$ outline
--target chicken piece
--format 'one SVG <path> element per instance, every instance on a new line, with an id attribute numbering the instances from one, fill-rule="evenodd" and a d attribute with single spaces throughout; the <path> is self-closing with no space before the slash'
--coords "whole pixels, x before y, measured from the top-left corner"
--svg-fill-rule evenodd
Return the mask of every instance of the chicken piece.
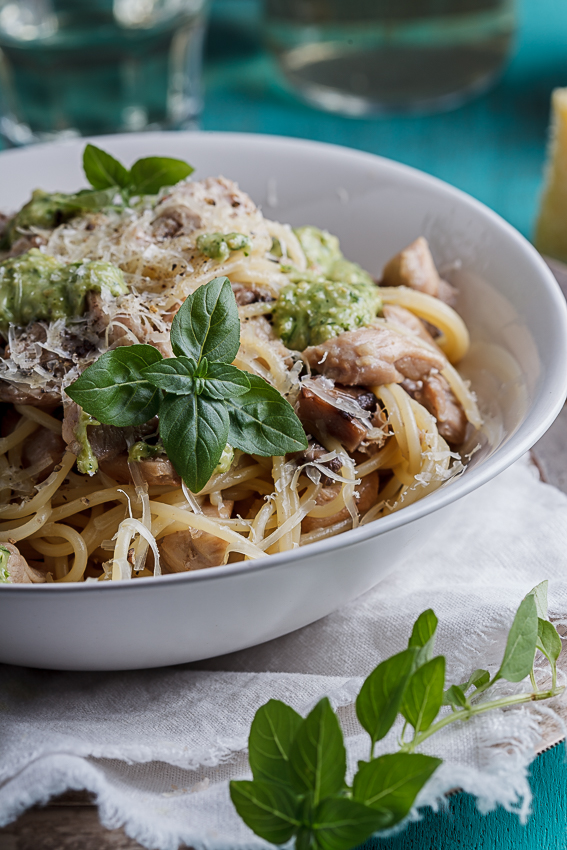
<path id="1" fill-rule="evenodd" d="M 424 237 L 420 237 L 402 251 L 393 257 L 384 267 L 381 286 L 406 286 L 437 298 L 453 306 L 456 296 L 456 290 L 447 282 L 440 277 L 435 266 L 427 241 Z"/>
<path id="2" fill-rule="evenodd" d="M 61 436 L 44 427 L 40 427 L 27 439 L 24 445 L 22 455 L 22 460 L 25 467 L 34 466 L 47 458 L 50 462 L 43 468 L 39 477 L 37 480 L 41 482 L 52 472 L 55 466 L 61 462 L 65 448 L 65 442 Z"/>
<path id="3" fill-rule="evenodd" d="M 351 452 L 357 449 L 360 444 L 365 438 L 368 430 L 360 419 L 353 414 L 332 404 L 333 397 L 337 398 L 341 393 L 334 388 L 324 389 L 325 398 L 313 391 L 308 386 L 302 385 L 295 406 L 295 411 L 303 426 L 305 431 L 324 443 L 327 437 L 336 438 Z M 351 397 L 351 404 L 357 400 Z M 361 407 L 361 413 L 365 409 Z"/>
<path id="4" fill-rule="evenodd" d="M 8 562 L 4 564 L 4 568 L 7 572 L 10 578 L 11 583 L 20 583 L 24 584 L 39 583 L 44 583 L 46 580 L 46 576 L 38 570 L 30 566 L 14 544 L 10 543 L 0 543 L 0 557 L 4 560 L 1 549 L 9 551 Z"/>
<path id="5" fill-rule="evenodd" d="M 405 378 L 420 380 L 427 376 L 432 369 L 442 370 L 447 365 L 443 354 L 425 347 L 418 340 L 382 326 L 374 326 L 346 332 L 317 346 L 307 348 L 303 353 L 303 357 L 313 369 L 338 382 L 353 386 L 370 386 L 401 382 Z"/>
<path id="6" fill-rule="evenodd" d="M 446 379 L 441 374 L 433 374 L 423 381 L 422 386 L 417 388 L 411 395 L 431 413 L 436 418 L 439 434 L 452 446 L 458 446 L 464 442 L 467 426 L 467 420 L 464 410 L 452 391 Z"/>
<path id="7" fill-rule="evenodd" d="M 221 565 L 224 561 L 229 544 L 225 541 L 207 532 L 189 528 L 189 529 L 167 535 L 160 541 L 159 546 L 162 568 L 165 573 L 175 573 L 203 569 Z M 202 507 L 204 515 L 218 518 L 221 514 L 218 508 L 206 502 Z M 233 502 L 225 501 L 222 516 L 228 519 L 233 509 Z"/>
<path id="8" fill-rule="evenodd" d="M 355 500 L 359 513 L 363 514 L 375 504 L 378 494 L 379 479 L 378 472 L 373 472 L 362 478 L 360 483 L 355 488 Z M 326 517 L 305 517 L 302 522 L 302 532 L 306 533 L 320 528 L 324 528 L 346 519 L 350 516 L 348 510 L 345 506 L 341 511 Z M 325 505 L 334 499 L 339 494 L 342 484 L 334 483 L 322 488 L 317 498 L 317 505 Z"/>
<path id="9" fill-rule="evenodd" d="M 435 340 L 422 320 L 410 311 L 403 307 L 396 305 L 384 305 L 383 310 L 384 317 L 389 321 L 397 323 L 403 326 L 427 343 L 435 346 Z"/>

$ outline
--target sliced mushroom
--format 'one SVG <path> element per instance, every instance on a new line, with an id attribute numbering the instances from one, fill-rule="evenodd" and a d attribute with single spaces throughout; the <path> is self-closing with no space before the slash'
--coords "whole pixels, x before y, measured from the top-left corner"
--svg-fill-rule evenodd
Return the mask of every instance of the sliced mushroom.
<path id="1" fill-rule="evenodd" d="M 227 542 L 209 533 L 191 528 L 177 532 L 164 536 L 159 543 L 160 557 L 163 571 L 167 573 L 175 573 L 209 568 L 221 565 L 225 558 L 229 546 Z M 219 517 L 220 513 L 218 508 L 206 502 L 202 507 L 203 513 L 209 516 Z M 233 502 L 225 501 L 222 514 L 230 516 L 233 506 Z"/>
<path id="2" fill-rule="evenodd" d="M 274 297 L 272 293 L 266 289 L 254 284 L 248 285 L 240 283 L 231 283 L 232 289 L 238 306 L 244 306 L 251 303 L 262 302 L 269 302 L 274 301 Z"/>

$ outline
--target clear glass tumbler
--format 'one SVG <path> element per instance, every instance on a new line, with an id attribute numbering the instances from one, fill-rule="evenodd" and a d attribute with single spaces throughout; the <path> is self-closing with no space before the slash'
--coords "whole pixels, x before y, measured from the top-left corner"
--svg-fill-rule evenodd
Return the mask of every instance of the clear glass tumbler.
<path id="1" fill-rule="evenodd" d="M 202 48 L 208 0 L 0 0 L 0 134 L 10 143 L 16 145 L 59 137 L 166 128 L 187 128 L 193 126 L 201 108 L 201 78 Z"/>
<path id="2" fill-rule="evenodd" d="M 275 54 L 287 84 L 308 102 L 328 110 L 353 115 L 407 111 L 432 111 L 451 108 L 488 87 L 502 69 L 512 44 L 516 23 L 516 0 L 265 0 L 265 32 L 268 45 Z"/>

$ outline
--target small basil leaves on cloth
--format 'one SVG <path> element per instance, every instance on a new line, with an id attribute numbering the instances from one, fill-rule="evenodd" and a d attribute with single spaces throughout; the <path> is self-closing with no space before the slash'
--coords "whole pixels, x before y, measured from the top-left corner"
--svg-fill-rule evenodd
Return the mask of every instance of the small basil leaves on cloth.
<path id="1" fill-rule="evenodd" d="M 304 719 L 287 704 L 273 698 L 256 712 L 249 735 L 249 761 L 254 780 L 230 781 L 231 799 L 240 817 L 257 835 L 273 844 L 282 844 L 293 838 L 296 850 L 350 850 L 368 839 L 375 832 L 393 827 L 408 815 L 418 794 L 442 763 L 441 759 L 414 751 L 417 746 L 447 725 L 494 709 L 557 696 L 565 689 L 557 684 L 556 664 L 561 650 L 561 639 L 547 615 L 547 580 L 533 589 L 521 603 L 512 624 L 500 668 L 492 678 L 486 670 L 476 669 L 466 682 L 445 687 L 445 656 L 433 656 L 438 619 L 431 609 L 424 611 L 415 623 L 406 649 L 380 663 L 365 680 L 355 702 L 358 720 L 370 738 L 369 761 L 360 761 L 351 787 L 346 782 L 346 753 L 341 726 L 325 696 Z M 477 699 L 501 678 L 514 684 L 530 676 L 532 690 L 503 697 Z M 400 713 L 406 721 L 397 752 L 374 756 L 375 744 L 386 736 Z M 549 662 L 552 687 L 540 691 L 535 683 L 534 663 L 537 648 Z M 409 726 L 414 730 L 410 740 L 404 740 Z"/>
<path id="2" fill-rule="evenodd" d="M 121 427 L 138 426 L 159 415 L 160 435 L 166 452 L 174 467 L 192 492 L 198 492 L 206 485 L 217 465 L 227 443 L 243 452 L 266 456 L 279 456 L 307 447 L 304 430 L 292 407 L 277 390 L 260 377 L 249 374 L 232 365 L 240 344 L 240 323 L 237 306 L 229 280 L 221 276 L 199 287 L 181 306 L 172 323 L 170 338 L 175 358 L 164 358 L 152 345 L 140 344 L 120 347 L 105 353 L 66 389 L 67 395 L 100 423 Z"/>

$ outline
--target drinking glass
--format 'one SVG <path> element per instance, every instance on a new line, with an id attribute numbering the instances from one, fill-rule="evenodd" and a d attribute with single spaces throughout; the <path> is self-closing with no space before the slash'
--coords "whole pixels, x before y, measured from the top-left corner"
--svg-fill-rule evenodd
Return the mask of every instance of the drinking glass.
<path id="1" fill-rule="evenodd" d="M 201 109 L 200 82 L 203 38 L 208 0 L 0 0 L 0 134 L 10 143 L 16 145 L 59 137 L 166 128 L 191 128 Z"/>
<path id="2" fill-rule="evenodd" d="M 328 110 L 353 115 L 402 111 L 432 111 L 454 107 L 470 96 L 487 88 L 502 69 L 512 44 L 516 22 L 516 0 L 265 0 L 265 32 L 268 45 L 274 53 L 287 84 L 308 102 Z"/>

